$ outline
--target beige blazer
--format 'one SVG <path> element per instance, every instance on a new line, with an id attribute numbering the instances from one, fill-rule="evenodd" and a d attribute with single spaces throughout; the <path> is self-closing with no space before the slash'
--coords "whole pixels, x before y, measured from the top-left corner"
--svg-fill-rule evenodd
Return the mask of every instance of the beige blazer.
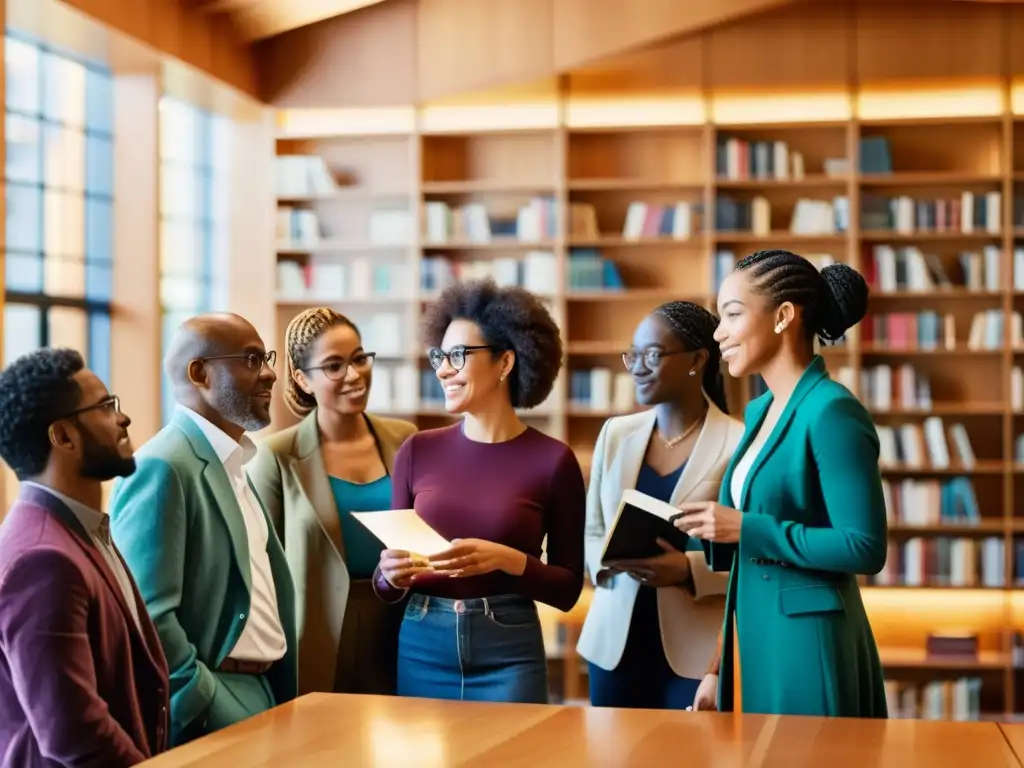
<path id="1" fill-rule="evenodd" d="M 269 436 L 260 443 L 256 455 L 246 469 L 283 545 L 296 589 L 296 616 L 299 644 L 299 695 L 311 692 L 331 692 L 334 685 L 338 653 L 350 587 L 340 520 L 336 503 L 320 450 L 320 435 L 314 410 L 298 424 Z M 417 428 L 411 423 L 396 419 L 367 415 L 388 472 L 392 474 L 394 457 L 399 447 Z"/>
<path id="2" fill-rule="evenodd" d="M 694 595 L 680 587 L 658 588 L 657 600 L 663 647 L 667 661 L 677 675 L 700 680 L 707 671 L 709 659 L 714 655 L 723 617 L 728 574 L 710 571 L 703 552 L 687 551 L 695 590 Z M 603 426 L 596 443 L 588 489 L 585 540 L 586 565 L 592 582 L 597 585 L 604 539 L 616 515 L 623 490 L 635 488 L 655 423 L 654 409 L 609 419 Z M 583 658 L 606 670 L 617 668 L 625 648 L 631 617 L 640 584 L 626 573 L 602 579 L 603 586 L 595 586 L 593 597 L 576 649 Z M 727 415 L 708 400 L 708 414 L 692 452 L 671 497 L 671 503 L 717 499 L 724 471 L 743 433 L 744 423 Z"/>

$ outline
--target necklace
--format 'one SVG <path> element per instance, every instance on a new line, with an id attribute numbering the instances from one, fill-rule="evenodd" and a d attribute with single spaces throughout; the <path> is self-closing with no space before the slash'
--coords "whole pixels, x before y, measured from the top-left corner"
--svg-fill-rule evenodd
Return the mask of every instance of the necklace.
<path id="1" fill-rule="evenodd" d="M 698 419 L 697 419 L 679 435 L 671 439 L 663 439 L 663 443 L 666 449 L 671 449 L 678 445 L 696 429 L 703 421 L 706 414 L 706 409 Z"/>

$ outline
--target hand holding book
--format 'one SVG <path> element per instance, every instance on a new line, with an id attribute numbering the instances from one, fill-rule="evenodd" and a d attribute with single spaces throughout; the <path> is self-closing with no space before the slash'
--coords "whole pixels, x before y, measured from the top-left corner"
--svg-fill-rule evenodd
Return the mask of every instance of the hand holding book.
<path id="1" fill-rule="evenodd" d="M 659 587 L 676 586 L 686 583 L 690 578 L 690 563 L 686 555 L 675 548 L 668 541 L 657 537 L 656 542 L 663 551 L 662 554 L 647 558 L 614 560 L 605 564 L 612 571 L 626 573 L 646 586 Z"/>

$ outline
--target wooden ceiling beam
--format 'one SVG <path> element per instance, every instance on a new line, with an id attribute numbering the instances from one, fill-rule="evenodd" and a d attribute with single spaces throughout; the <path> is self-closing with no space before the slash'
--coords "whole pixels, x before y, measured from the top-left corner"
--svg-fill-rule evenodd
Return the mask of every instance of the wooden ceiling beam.
<path id="1" fill-rule="evenodd" d="M 352 11 L 379 3 L 384 0 L 205 0 L 207 7 L 213 12 L 226 12 L 231 14 L 236 27 L 245 39 L 252 42 L 271 37 L 318 22 L 346 14 Z"/>

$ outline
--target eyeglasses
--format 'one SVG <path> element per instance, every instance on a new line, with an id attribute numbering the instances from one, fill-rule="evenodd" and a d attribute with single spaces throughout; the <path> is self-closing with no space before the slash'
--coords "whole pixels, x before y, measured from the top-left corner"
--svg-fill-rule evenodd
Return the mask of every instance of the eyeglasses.
<path id="1" fill-rule="evenodd" d="M 111 413 L 118 414 L 122 413 L 120 406 L 120 401 L 118 395 L 111 395 L 96 403 L 73 410 L 58 417 L 55 421 L 71 418 L 91 411 L 103 409 Z"/>
<path id="2" fill-rule="evenodd" d="M 648 348 L 639 351 L 635 350 L 630 350 L 622 353 L 622 359 L 627 370 L 633 370 L 637 361 L 642 359 L 646 367 L 651 370 L 658 368 L 661 364 L 663 358 L 684 353 L 688 350 L 681 349 L 672 351 L 665 351 L 659 348 Z"/>
<path id="3" fill-rule="evenodd" d="M 429 362 L 433 369 L 438 370 L 443 364 L 446 359 L 455 371 L 461 371 L 465 365 L 466 359 L 466 355 L 478 350 L 493 350 L 494 347 L 487 345 L 476 345 L 472 346 L 462 345 L 457 345 L 446 353 L 439 348 L 433 348 L 428 351 L 427 356 Z"/>
<path id="4" fill-rule="evenodd" d="M 251 370 L 262 370 L 263 365 L 265 364 L 272 368 L 276 362 L 276 351 L 269 351 L 265 353 L 258 353 L 254 352 L 224 355 L 220 355 L 208 356 L 198 359 L 201 363 L 208 360 L 233 359 L 245 360 L 248 368 Z"/>
<path id="5" fill-rule="evenodd" d="M 332 361 L 323 365 L 301 369 L 307 372 L 321 370 L 328 379 L 336 381 L 344 378 L 350 365 L 357 372 L 364 372 L 371 369 L 375 361 L 376 352 L 364 352 L 353 356 L 350 360 L 341 359 Z"/>

